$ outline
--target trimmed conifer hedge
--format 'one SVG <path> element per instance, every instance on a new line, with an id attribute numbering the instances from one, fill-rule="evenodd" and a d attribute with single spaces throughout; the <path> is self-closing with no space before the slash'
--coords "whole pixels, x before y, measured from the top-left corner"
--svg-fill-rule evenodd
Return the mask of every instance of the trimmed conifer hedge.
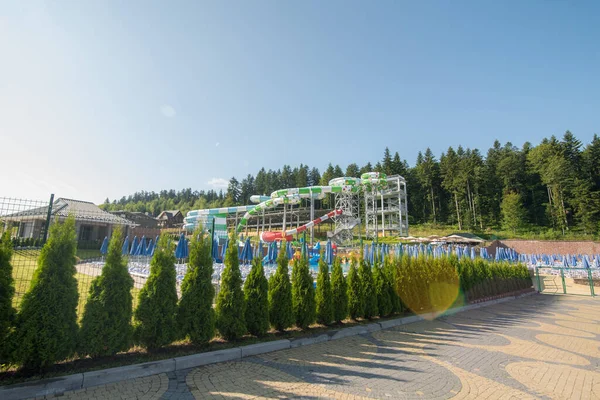
<path id="1" fill-rule="evenodd" d="M 238 252 L 237 237 L 231 234 L 224 261 L 225 267 L 221 277 L 221 287 L 217 297 L 216 306 L 216 325 L 219 332 L 226 340 L 234 340 L 244 335 L 247 331 L 245 319 L 245 301 L 242 286 L 242 278 L 239 266 L 239 256 Z"/>
<path id="2" fill-rule="evenodd" d="M 132 296 L 131 292 L 134 282 L 128 270 L 126 261 L 122 256 L 122 235 L 121 230 L 116 230 L 113 234 L 109 244 L 107 258 L 101 274 L 92 281 L 81 324 L 78 351 L 80 355 L 101 356 L 113 355 L 121 351 L 126 351 L 132 345 Z"/>
<path id="3" fill-rule="evenodd" d="M 303 255 L 300 259 L 294 261 L 292 273 L 292 307 L 295 319 L 296 326 L 302 329 L 306 329 L 310 324 L 314 323 L 316 315 L 316 309 L 313 279 L 309 269 L 309 265 L 307 257 Z"/>
<path id="4" fill-rule="evenodd" d="M 215 289 L 212 283 L 213 263 L 211 252 L 211 239 L 205 236 L 200 228 L 194 234 L 191 242 L 188 268 L 181 286 L 181 297 L 177 311 L 177 321 L 181 337 L 188 337 L 195 345 L 205 345 L 213 338 L 215 331 L 215 312 L 213 308 L 213 302 L 215 294 Z"/>
<path id="5" fill-rule="evenodd" d="M 8 337 L 11 327 L 13 326 L 16 314 L 15 310 L 12 306 L 12 301 L 15 291 L 12 273 L 13 268 L 11 262 L 13 247 L 9 232 L 7 230 L 0 239 L 0 365 L 8 357 L 9 353 Z"/>
<path id="6" fill-rule="evenodd" d="M 78 293 L 75 267 L 76 242 L 75 221 L 73 217 L 69 217 L 62 223 L 54 223 L 50 229 L 48 241 L 42 248 L 30 287 L 23 298 L 17 318 L 14 340 L 15 347 L 14 352 L 15 361 L 22 365 L 25 369 L 41 370 L 72 355 L 76 349 L 78 329 L 77 316 Z"/>
<path id="7" fill-rule="evenodd" d="M 292 326 L 294 322 L 294 317 L 292 305 L 292 291 L 288 271 L 288 265 L 289 261 L 286 254 L 285 247 L 285 241 L 281 241 L 281 249 L 278 255 L 277 260 L 278 267 L 275 273 L 269 280 L 269 317 L 271 325 L 280 332 Z"/>
<path id="8" fill-rule="evenodd" d="M 156 349 L 172 342 L 177 336 L 177 326 L 175 318 L 177 310 L 176 273 L 175 266 L 174 245 L 166 235 L 161 235 L 150 264 L 150 274 L 139 294 L 139 302 L 134 314 L 136 323 L 135 330 L 135 336 L 138 342 L 149 349 Z"/>

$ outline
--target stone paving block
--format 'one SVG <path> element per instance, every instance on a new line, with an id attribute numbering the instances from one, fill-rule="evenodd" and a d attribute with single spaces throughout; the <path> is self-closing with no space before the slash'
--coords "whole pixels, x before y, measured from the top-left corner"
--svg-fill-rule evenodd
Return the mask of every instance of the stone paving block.
<path id="1" fill-rule="evenodd" d="M 244 346 L 241 347 L 241 356 L 242 358 L 271 352 L 279 350 L 290 349 L 290 341 L 286 339 L 283 340 L 271 341 L 267 342 Z"/>
<path id="2" fill-rule="evenodd" d="M 175 358 L 175 370 L 179 370 L 201 366 L 220 362 L 238 360 L 242 358 L 241 347 L 229 349 L 209 352 Z"/>
<path id="3" fill-rule="evenodd" d="M 134 365 L 114 368 L 104 370 L 85 372 L 83 375 L 83 386 L 84 388 L 116 382 L 124 380 L 128 380 L 157 374 L 170 372 L 175 370 L 175 360 L 173 359 L 164 360 Z"/>
<path id="4" fill-rule="evenodd" d="M 312 337 L 295 339 L 290 341 L 290 347 L 293 348 L 299 347 L 325 342 L 330 340 L 330 336 L 326 334 L 322 334 L 322 335 Z"/>
<path id="5" fill-rule="evenodd" d="M 7 400 L 15 400 L 19 399 L 40 397 L 53 395 L 62 393 L 66 391 L 81 389 L 84 378 L 84 374 L 75 374 L 66 376 L 22 383 L 3 388 L 0 388 L 0 399 Z"/>

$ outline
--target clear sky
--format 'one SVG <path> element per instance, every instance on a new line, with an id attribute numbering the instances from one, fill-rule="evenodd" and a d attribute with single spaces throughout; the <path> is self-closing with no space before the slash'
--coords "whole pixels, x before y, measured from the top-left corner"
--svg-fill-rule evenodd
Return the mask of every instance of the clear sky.
<path id="1" fill-rule="evenodd" d="M 248 1 L 70 1 L 0 0 L 0 196 L 46 199 L 49 194 L 99 202 L 142 190 L 219 188 L 224 180 L 256 173 L 260 167 L 279 168 L 284 164 L 317 166 L 322 171 L 329 161 L 338 164 L 377 162 L 386 145 L 413 164 L 418 151 L 430 146 L 438 157 L 450 144 L 486 149 L 497 139 L 521 145 L 524 141 L 539 142 L 544 136 L 561 135 L 568 129 L 586 143 L 600 128 L 600 1 L 571 3 L 555 1 Z"/>

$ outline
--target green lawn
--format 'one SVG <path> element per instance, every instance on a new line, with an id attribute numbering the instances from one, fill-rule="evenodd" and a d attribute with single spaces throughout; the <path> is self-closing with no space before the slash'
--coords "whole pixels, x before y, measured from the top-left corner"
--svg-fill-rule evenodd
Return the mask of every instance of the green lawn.
<path id="1" fill-rule="evenodd" d="M 29 288 L 34 273 L 37 266 L 37 259 L 41 250 L 16 250 L 13 254 L 12 260 L 13 272 L 13 277 L 15 281 L 15 295 L 13 299 L 13 305 L 18 311 L 23 297 Z M 89 288 L 94 277 L 86 274 L 77 273 L 75 276 L 77 280 L 79 297 L 78 304 L 78 314 L 81 318 L 88 295 Z M 82 250 L 78 252 L 78 257 L 82 259 L 96 257 L 100 256 L 99 251 L 93 250 Z M 133 287 L 132 291 L 134 306 L 136 303 L 139 289 Z"/>

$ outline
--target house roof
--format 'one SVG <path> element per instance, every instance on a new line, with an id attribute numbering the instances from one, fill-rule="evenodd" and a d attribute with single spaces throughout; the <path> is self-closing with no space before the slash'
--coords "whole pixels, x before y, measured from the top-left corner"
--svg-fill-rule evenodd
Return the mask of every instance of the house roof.
<path id="1" fill-rule="evenodd" d="M 175 217 L 178 213 L 181 214 L 180 210 L 164 210 L 166 211 L 162 211 L 157 218 L 161 218 L 164 215 L 168 216 L 167 217 L 167 218 L 171 218 Z"/>
<path id="2" fill-rule="evenodd" d="M 52 205 L 51 215 L 54 217 L 67 217 L 72 215 L 79 221 L 101 222 L 122 225 L 135 225 L 133 222 L 128 220 L 104 211 L 94 204 L 90 202 L 63 198 L 58 198 Z M 46 218 L 48 211 L 48 207 L 40 207 L 4 216 L 2 218 L 8 220 L 16 220 Z"/>

